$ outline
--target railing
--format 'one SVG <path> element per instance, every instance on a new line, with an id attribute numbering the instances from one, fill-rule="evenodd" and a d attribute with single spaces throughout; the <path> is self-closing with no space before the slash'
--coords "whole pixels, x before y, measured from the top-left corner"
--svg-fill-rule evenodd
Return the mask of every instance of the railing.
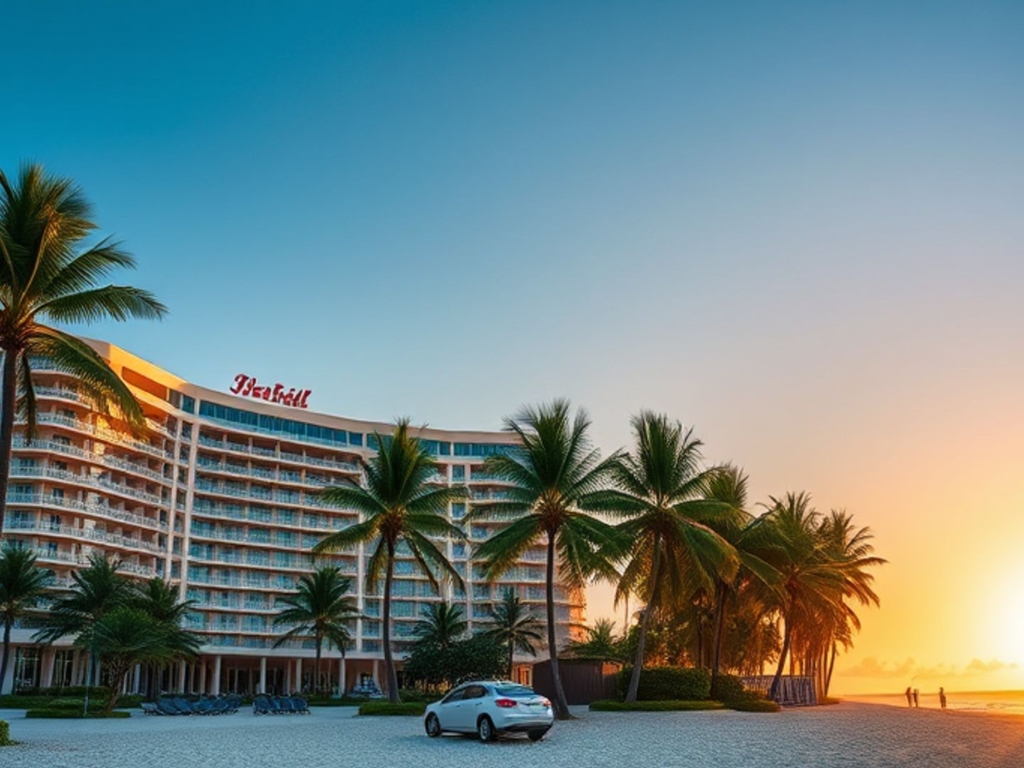
<path id="1" fill-rule="evenodd" d="M 72 484 L 102 489 L 128 496 L 158 506 L 163 506 L 164 502 L 159 496 L 124 485 L 90 475 L 81 474 L 45 466 L 30 466 L 14 464 L 11 468 L 10 477 L 19 477 L 58 479 Z"/>
<path id="2" fill-rule="evenodd" d="M 86 566 L 90 565 L 90 559 L 84 555 L 60 551 L 53 551 L 43 548 L 30 548 L 39 560 L 50 561 Z M 120 570 L 137 575 L 150 578 L 156 575 L 156 569 L 128 562 L 121 562 Z"/>
<path id="3" fill-rule="evenodd" d="M 275 451 L 254 446 L 250 447 L 242 444 L 220 441 L 200 435 L 199 444 L 203 446 L 236 453 L 246 454 L 286 461 L 351 473 L 360 473 L 360 466 L 354 463 L 316 458 L 286 451 Z M 333 448 L 336 444 L 330 444 Z"/>
<path id="4" fill-rule="evenodd" d="M 101 530 L 82 528 L 66 525 L 56 525 L 31 521 L 26 521 L 14 518 L 7 525 L 8 530 L 29 531 L 44 533 L 55 533 L 93 541 L 97 541 L 123 547 L 143 549 L 155 554 L 162 554 L 165 550 L 157 544 L 134 538 L 106 532 Z"/>
<path id="5" fill-rule="evenodd" d="M 106 441 L 126 446 L 162 458 L 175 459 L 172 453 L 135 439 L 123 433 L 90 424 L 73 417 L 58 414 L 42 412 L 37 414 L 37 424 L 56 424 L 72 428 L 85 433 L 94 435 Z M 16 423 L 25 424 L 23 419 L 19 419 Z"/>
<path id="6" fill-rule="evenodd" d="M 167 531 L 167 524 L 160 521 L 101 505 L 88 503 L 70 499 L 43 495 L 34 493 L 30 494 L 8 492 L 7 497 L 7 503 L 14 505 L 52 506 L 96 515 L 162 531 Z"/>

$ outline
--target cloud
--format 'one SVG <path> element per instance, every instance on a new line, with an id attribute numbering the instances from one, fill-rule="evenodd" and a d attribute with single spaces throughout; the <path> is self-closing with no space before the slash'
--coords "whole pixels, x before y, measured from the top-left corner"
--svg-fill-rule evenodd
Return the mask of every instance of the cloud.
<path id="1" fill-rule="evenodd" d="M 920 666 L 911 657 L 900 663 L 889 663 L 874 657 L 867 657 L 858 664 L 837 670 L 837 674 L 848 677 L 861 677 L 885 679 L 901 678 L 905 679 L 922 678 L 933 678 L 968 677 L 1018 669 L 1018 664 L 1005 662 L 995 659 L 986 662 L 976 658 L 971 660 L 962 670 L 955 665 Z"/>

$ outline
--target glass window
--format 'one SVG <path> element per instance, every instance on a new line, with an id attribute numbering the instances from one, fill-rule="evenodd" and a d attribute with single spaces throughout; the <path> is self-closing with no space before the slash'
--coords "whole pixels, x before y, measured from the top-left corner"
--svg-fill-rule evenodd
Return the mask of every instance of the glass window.
<path id="1" fill-rule="evenodd" d="M 446 704 L 461 700 L 463 699 L 464 695 L 468 689 L 464 687 L 460 687 L 453 690 L 444 697 L 441 703 Z"/>
<path id="2" fill-rule="evenodd" d="M 452 477 L 453 481 L 458 482 L 464 482 L 466 478 L 466 467 L 462 465 L 454 465 L 452 468 Z"/>
<path id="3" fill-rule="evenodd" d="M 195 398 L 185 395 L 181 395 L 181 410 L 191 413 L 195 413 Z"/>

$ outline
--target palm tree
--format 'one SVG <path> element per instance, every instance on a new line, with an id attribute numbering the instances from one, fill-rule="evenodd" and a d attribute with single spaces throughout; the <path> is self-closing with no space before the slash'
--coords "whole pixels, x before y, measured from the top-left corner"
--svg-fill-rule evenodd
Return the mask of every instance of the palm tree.
<path id="1" fill-rule="evenodd" d="M 72 572 L 73 587 L 67 592 L 61 593 L 52 601 L 48 611 L 40 620 L 41 627 L 34 635 L 35 640 L 45 643 L 49 643 L 66 636 L 78 637 L 88 633 L 92 626 L 105 615 L 117 608 L 129 607 L 139 598 L 136 586 L 119 572 L 120 560 L 110 560 L 98 553 L 92 553 L 88 567 Z M 98 679 L 98 655 L 90 650 L 87 672 L 87 685 Z"/>
<path id="2" fill-rule="evenodd" d="M 52 578 L 52 572 L 36 567 L 36 555 L 30 550 L 6 543 L 0 551 L 0 613 L 3 619 L 3 648 L 0 660 L 0 694 L 2 694 L 2 684 L 6 678 L 11 642 L 11 632 L 15 622 L 25 616 L 47 596 Z"/>
<path id="3" fill-rule="evenodd" d="M 503 592 L 502 599 L 490 608 L 490 626 L 484 633 L 508 648 L 508 678 L 512 676 L 514 657 L 516 651 L 535 657 L 537 645 L 543 644 L 543 624 L 511 588 L 506 588 Z"/>
<path id="4" fill-rule="evenodd" d="M 620 661 L 624 658 L 623 638 L 616 637 L 615 630 L 616 623 L 612 620 L 606 618 L 597 620 L 593 627 L 586 627 L 587 637 L 583 640 L 574 640 L 567 644 L 566 651 L 575 658 L 603 661 Z"/>
<path id="5" fill-rule="evenodd" d="M 98 284 L 115 268 L 135 268 L 134 259 L 108 238 L 84 248 L 84 241 L 96 227 L 89 203 L 71 181 L 47 175 L 40 165 L 25 165 L 14 185 L 0 170 L 0 349 L 3 353 L 0 405 L 0 532 L 3 525 L 16 408 L 19 404 L 26 421 L 29 440 L 35 432 L 36 404 L 29 361 L 31 355 L 45 356 L 78 380 L 81 387 L 103 411 L 112 403 L 131 427 L 140 431 L 145 423 L 142 410 L 127 386 L 98 354 L 76 337 L 44 323 L 86 323 L 104 319 L 159 318 L 167 311 L 149 292 L 127 286 Z"/>
<path id="6" fill-rule="evenodd" d="M 179 587 L 159 577 L 154 577 L 145 582 L 138 590 L 134 605 L 156 620 L 172 628 L 180 628 L 185 615 L 195 604 L 195 600 L 179 600 Z M 147 676 L 145 687 L 148 694 L 152 694 L 153 674 L 156 670 L 155 665 L 151 664 L 147 666 Z"/>
<path id="7" fill-rule="evenodd" d="M 636 442 L 635 452 L 623 458 L 616 472 L 617 487 L 610 502 L 629 518 L 617 527 L 622 539 L 630 543 L 627 562 L 618 584 L 616 599 L 635 593 L 642 595 L 644 602 L 632 674 L 626 698 L 627 703 L 636 700 L 644 658 L 646 637 L 653 615 L 671 599 L 682 600 L 693 594 L 695 587 L 712 588 L 717 577 L 732 578 L 738 567 L 738 558 L 733 547 L 702 521 L 715 514 L 725 514 L 729 509 L 720 502 L 707 498 L 707 489 L 714 470 L 702 469 L 701 443 L 678 422 L 665 416 L 644 411 L 631 420 Z"/>
<path id="8" fill-rule="evenodd" d="M 723 509 L 700 519 L 733 547 L 739 560 L 739 568 L 731 580 L 721 573 L 716 575 L 714 593 L 714 630 L 712 650 L 712 696 L 716 691 L 720 668 L 726 610 L 730 596 L 740 585 L 754 582 L 771 589 L 780 576 L 763 558 L 774 544 L 772 534 L 764 518 L 756 518 L 746 511 L 748 477 L 742 470 L 731 465 L 723 465 L 713 471 L 709 480 L 707 497 L 724 505 Z"/>
<path id="9" fill-rule="evenodd" d="M 811 505 L 811 498 L 806 492 L 790 493 L 781 498 L 770 497 L 768 517 L 776 538 L 775 550 L 769 557 L 769 563 L 780 573 L 778 606 L 784 626 L 783 643 L 776 672 L 769 693 L 771 698 L 777 697 L 781 677 L 792 648 L 797 624 L 812 625 L 821 612 L 838 610 L 841 603 L 844 583 L 842 567 L 827 556 L 824 544 L 818 533 L 820 515 Z"/>
<path id="10" fill-rule="evenodd" d="M 442 601 L 438 603 L 432 603 L 422 609 L 420 618 L 413 628 L 413 633 L 420 641 L 433 644 L 443 650 L 447 650 L 467 632 L 468 624 L 464 617 L 464 609 L 459 605 Z"/>
<path id="11" fill-rule="evenodd" d="M 352 638 L 346 622 L 359 616 L 356 599 L 348 594 L 351 588 L 351 580 L 340 575 L 340 568 L 333 566 L 324 566 L 312 573 L 301 576 L 298 581 L 296 594 L 279 599 L 285 607 L 274 619 L 274 625 L 293 625 L 275 642 L 274 647 L 279 647 L 290 639 L 297 636 L 312 635 L 315 643 L 315 675 L 314 692 L 320 690 L 321 684 L 320 672 L 322 649 L 325 640 L 339 650 L 343 656 Z"/>
<path id="12" fill-rule="evenodd" d="M 121 605 L 101 616 L 80 635 L 77 642 L 105 661 L 110 681 L 110 688 L 105 710 L 108 714 L 114 709 L 122 686 L 127 675 L 136 665 L 161 663 L 193 657 L 199 649 L 200 642 L 195 635 L 165 621 L 161 621 L 140 608 Z"/>
<path id="13" fill-rule="evenodd" d="M 365 543 L 373 547 L 366 565 L 366 588 L 368 593 L 375 592 L 383 572 L 384 582 L 382 616 L 385 662 L 388 678 L 388 695 L 391 702 L 399 702 L 398 680 L 391 645 L 391 600 L 395 558 L 400 544 L 404 544 L 435 590 L 439 590 L 438 576 L 446 576 L 459 586 L 463 586 L 462 578 L 443 553 L 428 537 L 466 538 L 463 531 L 447 520 L 449 504 L 466 499 L 468 494 L 464 486 L 449 486 L 433 483 L 434 476 L 440 472 L 440 465 L 409 431 L 409 419 L 398 420 L 391 436 L 383 437 L 375 433 L 379 452 L 363 465 L 365 481 L 363 486 L 352 484 L 327 488 L 321 497 L 330 504 L 359 512 L 361 522 L 329 535 L 314 547 L 314 553 L 337 551 Z"/>
<path id="14" fill-rule="evenodd" d="M 592 575 L 613 579 L 616 573 L 608 555 L 617 538 L 613 527 L 583 511 L 598 503 L 620 458 L 617 453 L 602 461 L 588 439 L 590 420 L 582 409 L 572 419 L 568 400 L 558 400 L 538 407 L 526 407 L 505 422 L 505 430 L 515 435 L 521 444 L 509 452 L 488 457 L 483 469 L 508 483 L 507 497 L 474 507 L 468 519 L 512 519 L 510 524 L 481 545 L 475 557 L 483 561 L 488 578 L 495 579 L 516 563 L 529 547 L 543 541 L 547 547 L 546 570 L 547 636 L 555 695 L 554 708 L 558 719 L 570 719 L 558 663 L 555 604 L 555 567 L 557 561 L 562 582 L 569 588 L 578 588 Z"/>

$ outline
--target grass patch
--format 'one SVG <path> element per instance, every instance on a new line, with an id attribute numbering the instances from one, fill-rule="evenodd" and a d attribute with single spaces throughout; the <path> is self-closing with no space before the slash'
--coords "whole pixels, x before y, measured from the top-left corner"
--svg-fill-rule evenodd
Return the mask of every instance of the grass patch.
<path id="1" fill-rule="evenodd" d="M 727 703 L 725 706 L 735 711 L 744 712 L 769 713 L 781 711 L 778 703 L 767 699 L 748 698 Z"/>
<path id="2" fill-rule="evenodd" d="M 82 709 L 85 699 L 81 696 L 64 696 L 15 694 L 11 695 L 0 696 L 0 709 L 56 709 L 75 708 Z M 123 695 L 118 698 L 117 709 L 138 708 L 143 697 L 138 695 Z M 99 695 L 91 694 L 90 699 L 90 709 L 103 706 L 107 698 L 107 694 Z"/>
<path id="3" fill-rule="evenodd" d="M 26 718 L 41 719 L 83 719 L 83 715 L 81 709 L 76 710 L 66 709 L 40 708 L 26 710 Z M 90 719 L 115 718 L 127 718 L 131 716 L 131 712 L 116 710 L 110 713 L 105 713 L 99 710 L 95 710 L 90 709 L 89 713 L 86 717 Z"/>
<path id="4" fill-rule="evenodd" d="M 5 746 L 11 746 L 17 743 L 10 739 L 9 729 L 9 725 L 6 721 L 0 720 L 0 747 Z"/>
<path id="5" fill-rule="evenodd" d="M 359 715 L 364 716 L 423 716 L 427 704 L 421 702 L 402 702 L 394 704 L 386 701 L 370 701 L 362 704 L 359 708 Z"/>
<path id="6" fill-rule="evenodd" d="M 725 706 L 720 702 L 708 700 L 675 700 L 641 701 L 630 703 L 611 700 L 602 700 L 591 703 L 589 707 L 591 711 L 622 712 L 628 711 L 649 712 L 690 711 L 722 710 Z"/>

